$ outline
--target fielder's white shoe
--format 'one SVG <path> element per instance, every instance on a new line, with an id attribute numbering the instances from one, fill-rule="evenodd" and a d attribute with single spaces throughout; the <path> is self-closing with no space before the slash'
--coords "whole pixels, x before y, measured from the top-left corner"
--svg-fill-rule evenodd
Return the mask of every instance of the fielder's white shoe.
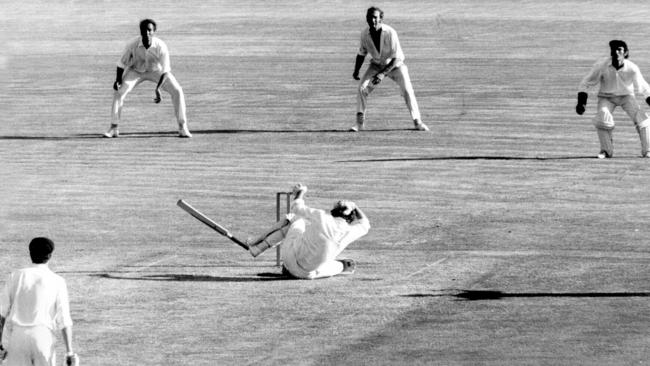
<path id="1" fill-rule="evenodd" d="M 601 151 L 597 156 L 598 160 L 599 159 L 611 158 L 613 156 L 605 151 Z"/>
<path id="2" fill-rule="evenodd" d="M 429 128 L 422 122 L 418 119 L 416 119 L 412 122 L 414 122 L 414 126 L 416 130 L 423 131 L 429 131 Z"/>
<path id="3" fill-rule="evenodd" d="M 115 138 L 119 137 L 119 131 L 117 126 L 111 126 L 109 130 L 107 132 L 103 133 L 103 137 L 108 138 Z"/>
<path id="4" fill-rule="evenodd" d="M 179 127 L 179 137 L 184 138 L 191 138 L 192 136 L 188 129 L 187 124 L 184 124 Z"/>
<path id="5" fill-rule="evenodd" d="M 357 113 L 356 118 L 356 124 L 349 129 L 349 131 L 354 132 L 359 132 L 359 131 L 363 130 L 364 127 L 365 117 L 363 113 Z"/>

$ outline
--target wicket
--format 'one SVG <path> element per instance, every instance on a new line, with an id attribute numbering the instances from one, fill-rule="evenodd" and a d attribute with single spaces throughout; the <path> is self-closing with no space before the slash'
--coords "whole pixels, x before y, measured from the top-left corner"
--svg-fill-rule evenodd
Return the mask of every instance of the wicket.
<path id="1" fill-rule="evenodd" d="M 276 221 L 280 221 L 283 215 L 282 211 L 283 197 L 285 198 L 284 203 L 286 207 L 286 214 L 290 213 L 291 205 L 291 198 L 292 192 L 276 192 Z M 281 246 L 276 246 L 276 264 L 278 267 L 282 265 L 281 260 Z"/>

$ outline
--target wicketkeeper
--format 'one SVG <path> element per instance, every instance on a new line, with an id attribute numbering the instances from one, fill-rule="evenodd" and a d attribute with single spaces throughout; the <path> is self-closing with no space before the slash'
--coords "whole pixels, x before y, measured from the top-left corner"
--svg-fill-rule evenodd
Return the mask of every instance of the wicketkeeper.
<path id="1" fill-rule="evenodd" d="M 338 201 L 329 213 L 323 210 L 307 207 L 303 198 L 307 190 L 306 186 L 299 184 L 293 188 L 294 199 L 291 204 L 291 213 L 265 233 L 256 239 L 248 241 L 250 254 L 256 257 L 267 249 L 280 245 L 282 249 L 283 273 L 302 279 L 313 279 L 353 273 L 356 265 L 353 260 L 345 259 L 337 260 L 336 257 L 350 244 L 366 234 L 370 228 L 369 221 L 363 211 L 350 201 Z"/>
<path id="2" fill-rule="evenodd" d="M 642 110 L 635 97 L 635 92 L 638 92 L 644 96 L 646 103 L 650 105 L 650 87 L 643 77 L 637 65 L 628 60 L 629 52 L 627 44 L 621 40 L 611 40 L 609 44 L 611 57 L 604 58 L 595 63 L 590 72 L 580 83 L 576 111 L 580 116 L 584 113 L 588 97 L 588 90 L 600 84 L 597 105 L 597 113 L 592 119 L 597 132 L 600 144 L 600 152 L 597 157 L 601 159 L 613 157 L 613 130 L 615 125 L 612 113 L 618 105 L 625 111 L 632 120 L 640 137 L 642 157 L 650 157 L 650 119 L 647 113 Z"/>

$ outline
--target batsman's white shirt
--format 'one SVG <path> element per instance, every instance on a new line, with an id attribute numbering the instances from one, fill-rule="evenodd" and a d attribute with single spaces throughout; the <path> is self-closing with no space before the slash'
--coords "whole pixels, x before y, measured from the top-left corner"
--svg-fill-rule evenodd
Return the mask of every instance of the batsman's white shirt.
<path id="1" fill-rule="evenodd" d="M 29 267 L 11 273 L 3 291 L 0 295 L 0 315 L 6 318 L 8 324 L 25 327 L 43 326 L 53 331 L 72 326 L 72 322 L 69 309 L 69 301 L 66 281 L 60 276 L 51 271 L 46 264 L 35 264 Z"/>
<path id="2" fill-rule="evenodd" d="M 151 72 L 165 73 L 171 71 L 170 58 L 167 45 L 157 37 L 152 37 L 152 42 L 149 48 L 145 48 L 142 42 L 142 37 L 139 36 L 128 42 L 120 59 L 117 64 L 118 67 L 125 69 L 129 68 L 140 73 Z"/>
<path id="3" fill-rule="evenodd" d="M 637 65 L 628 60 L 624 60 L 622 67 L 617 70 L 611 63 L 611 56 L 600 60 L 595 63 L 590 72 L 582 81 L 579 86 L 579 92 L 587 92 L 592 88 L 600 84 L 598 96 L 603 97 L 609 97 L 633 95 L 637 92 L 641 94 L 646 98 L 650 95 L 650 86 L 643 77 Z"/>
<path id="4" fill-rule="evenodd" d="M 349 224 L 343 218 L 336 218 L 322 210 L 307 207 L 303 199 L 297 199 L 292 202 L 291 212 L 295 215 L 294 221 L 302 219 L 305 221 L 305 230 L 303 234 L 295 238 L 291 244 L 285 242 L 282 247 L 292 251 L 297 263 L 301 269 L 307 272 L 314 271 L 324 264 L 333 260 L 351 243 L 366 234 L 370 228 L 369 220 L 365 219 Z"/>
<path id="5" fill-rule="evenodd" d="M 390 63 L 393 59 L 397 59 L 395 66 L 397 67 L 401 65 L 405 59 L 398 37 L 397 32 L 390 26 L 382 24 L 380 40 L 380 50 L 377 50 L 371 37 L 369 27 L 365 28 L 361 33 L 360 42 L 360 47 L 358 53 L 361 56 L 365 56 L 369 54 L 371 58 L 371 62 L 377 65 L 384 66 Z"/>

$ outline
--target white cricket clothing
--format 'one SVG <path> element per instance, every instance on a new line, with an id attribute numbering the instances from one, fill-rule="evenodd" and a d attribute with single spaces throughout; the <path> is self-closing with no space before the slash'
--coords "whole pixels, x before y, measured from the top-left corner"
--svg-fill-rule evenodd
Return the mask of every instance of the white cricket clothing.
<path id="1" fill-rule="evenodd" d="M 151 72 L 165 73 L 171 71 L 170 57 L 167 45 L 163 41 L 156 37 L 152 37 L 151 45 L 148 49 L 144 47 L 141 35 L 128 42 L 122 55 L 117 64 L 118 67 L 125 69 L 130 68 L 140 73 Z"/>
<path id="2" fill-rule="evenodd" d="M 361 57 L 370 54 L 372 63 L 382 66 L 388 65 L 393 59 L 397 59 L 395 66 L 401 65 L 405 58 L 398 38 L 397 32 L 391 27 L 385 24 L 382 24 L 380 39 L 380 50 L 377 50 L 370 34 L 370 28 L 368 27 L 361 32 L 360 43 L 360 47 L 358 53 Z"/>
<path id="3" fill-rule="evenodd" d="M 611 56 L 597 61 L 592 68 L 589 74 L 581 82 L 579 88 L 579 92 L 587 92 L 592 88 L 600 84 L 598 96 L 603 97 L 611 97 L 618 96 L 633 95 L 637 92 L 647 98 L 650 94 L 650 86 L 643 77 L 637 65 L 628 60 L 623 60 L 623 66 L 617 70 L 611 63 Z"/>
<path id="4" fill-rule="evenodd" d="M 46 264 L 35 264 L 29 267 L 13 272 L 6 283 L 5 288 L 0 298 L 0 315 L 6 318 L 6 322 L 24 327 L 37 326 L 44 326 L 54 331 L 72 326 L 72 321 L 70 316 L 67 286 L 64 279 L 49 269 Z"/>
<path id="5" fill-rule="evenodd" d="M 5 330 L 7 332 L 6 341 L 5 345 L 8 351 L 5 362 L 7 366 L 56 366 L 55 337 L 51 330 L 43 326 L 38 326 L 24 327 L 12 325 Z"/>
<path id="6" fill-rule="evenodd" d="M 295 215 L 290 228 L 282 244 L 282 252 L 284 265 L 296 277 L 309 279 L 332 276 L 341 272 L 343 268 L 342 264 L 335 259 L 349 244 L 366 234 L 370 228 L 369 220 L 364 219 L 348 224 L 343 218 L 336 218 L 322 210 L 307 207 L 303 199 L 297 199 L 292 202 L 291 210 Z"/>
<path id="7" fill-rule="evenodd" d="M 55 340 L 54 332 L 73 325 L 70 313 L 67 286 L 64 279 L 50 270 L 47 264 L 34 264 L 31 266 L 11 273 L 0 296 L 0 315 L 6 319 L 2 342 L 6 346 L 8 354 L 6 361 L 7 365 L 24 366 L 54 366 L 56 361 L 54 344 Z"/>

